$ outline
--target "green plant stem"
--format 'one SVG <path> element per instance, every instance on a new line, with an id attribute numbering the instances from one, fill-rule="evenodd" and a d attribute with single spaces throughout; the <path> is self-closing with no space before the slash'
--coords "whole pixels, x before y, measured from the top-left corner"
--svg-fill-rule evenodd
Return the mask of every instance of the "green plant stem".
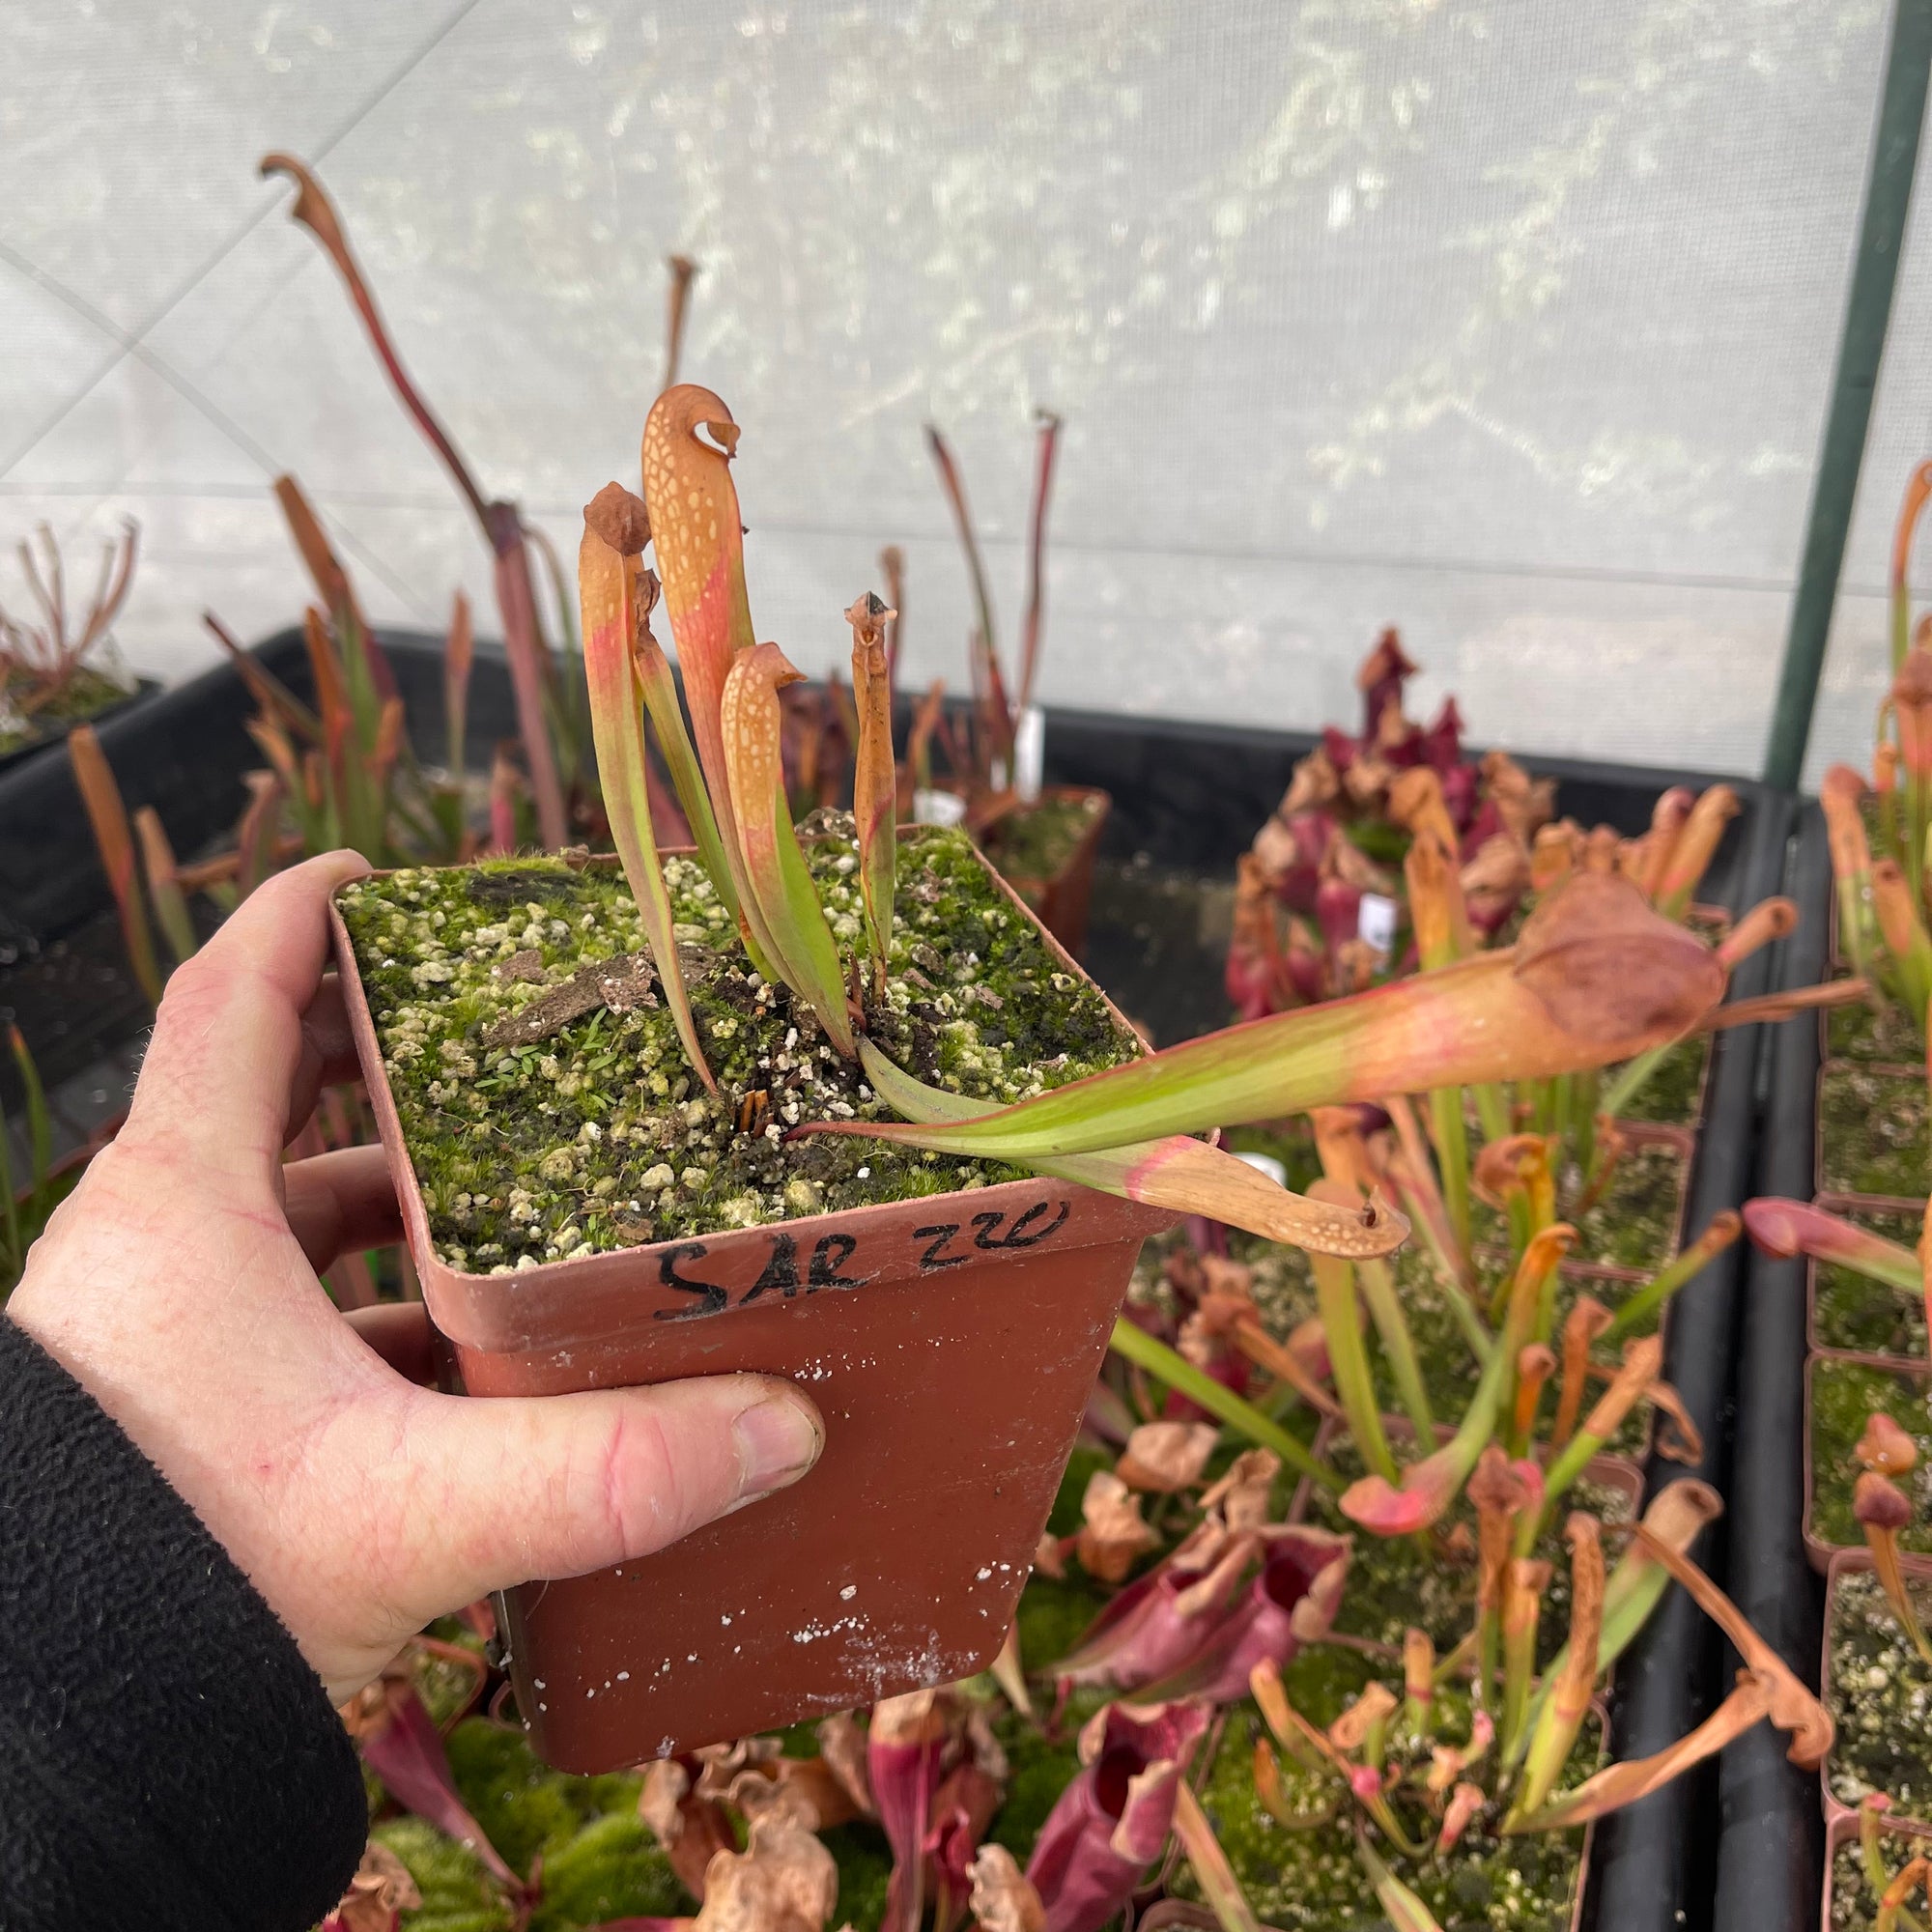
<path id="1" fill-rule="evenodd" d="M 1654 1075 L 1664 1059 L 1682 1041 L 1672 1041 L 1638 1055 L 1630 1061 L 1609 1087 L 1602 1093 L 1596 1111 L 1615 1119 L 1623 1117 L 1631 1104 Z M 1594 1179 L 1594 1149 L 1593 1157 L 1581 1161 L 1585 1174 Z"/>
<path id="2" fill-rule="evenodd" d="M 1381 1423 L 1373 1377 L 1358 1323 L 1354 1266 L 1331 1256 L 1309 1256 L 1317 1289 L 1318 1304 L 1337 1395 L 1365 1468 L 1393 1484 L 1398 1481 L 1398 1468 Z M 1421 1455 L 1429 1454 L 1431 1438 L 1424 1436 L 1417 1446 Z"/>
<path id="3" fill-rule="evenodd" d="M 1715 1257 L 1693 1243 L 1666 1265 L 1618 1309 L 1601 1339 L 1605 1345 L 1612 1344 L 1646 1320 Z"/>
<path id="4" fill-rule="evenodd" d="M 1440 1190 L 1461 1256 L 1465 1259 L 1472 1251 L 1469 1151 L 1463 1093 L 1460 1088 L 1439 1089 L 1429 1095 L 1432 1128 L 1440 1178 Z"/>
<path id="5" fill-rule="evenodd" d="M 1415 1428 L 1419 1446 L 1425 1454 L 1434 1441 L 1435 1423 L 1415 1348 L 1394 1283 L 1392 1272 L 1385 1262 L 1372 1260 L 1357 1264 L 1360 1286 L 1388 1360 L 1404 1408 Z"/>
<path id="6" fill-rule="evenodd" d="M 1512 1131 L 1509 1100 L 1500 1085 L 1489 1084 L 1476 1087 L 1470 1090 L 1486 1142 L 1507 1137 Z"/>
<path id="7" fill-rule="evenodd" d="M 1272 1450 L 1288 1465 L 1337 1494 L 1346 1487 L 1343 1478 L 1285 1429 L 1158 1340 L 1122 1317 L 1115 1322 L 1110 1348 L 1257 1444 Z"/>

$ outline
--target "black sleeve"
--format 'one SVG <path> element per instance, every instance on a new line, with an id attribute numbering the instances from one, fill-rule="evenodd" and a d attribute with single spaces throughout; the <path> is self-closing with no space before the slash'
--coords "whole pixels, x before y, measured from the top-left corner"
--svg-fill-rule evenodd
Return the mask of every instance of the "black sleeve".
<path id="1" fill-rule="evenodd" d="M 364 1792 L 353 1748 L 317 1678 L 285 1628 L 196 1516 L 96 1402 L 18 1326 L 0 1314 L 0 1925 L 13 1932 L 299 1932 L 325 1917 L 344 1890 L 367 1836 Z"/>

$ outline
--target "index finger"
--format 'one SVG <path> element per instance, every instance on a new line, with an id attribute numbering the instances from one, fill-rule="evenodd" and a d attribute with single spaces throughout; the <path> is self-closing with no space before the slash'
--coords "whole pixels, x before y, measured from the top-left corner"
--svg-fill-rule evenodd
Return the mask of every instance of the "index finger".
<path id="1" fill-rule="evenodd" d="M 273 876 L 254 892 L 204 948 L 170 976 L 122 1137 L 124 1146 L 167 1143 L 198 1166 L 271 1179 L 286 1137 L 293 1087 L 303 1060 L 303 1015 L 320 984 L 329 947 L 327 907 L 335 889 L 370 869 L 358 853 L 337 850 Z"/>

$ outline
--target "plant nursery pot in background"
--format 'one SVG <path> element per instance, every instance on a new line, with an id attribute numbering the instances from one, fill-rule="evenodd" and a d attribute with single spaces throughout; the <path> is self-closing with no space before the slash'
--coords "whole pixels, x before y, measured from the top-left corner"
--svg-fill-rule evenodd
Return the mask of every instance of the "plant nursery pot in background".
<path id="1" fill-rule="evenodd" d="M 1065 951 L 1077 954 L 1085 944 L 1097 850 L 1113 804 L 1109 793 L 1096 788 L 1068 785 L 1048 785 L 1041 789 L 1038 804 L 1085 808 L 1089 819 L 1071 854 L 1047 876 L 1036 876 L 1001 852 L 1001 829 L 1015 822 L 1034 808 L 1015 804 L 984 828 L 982 838 L 989 860 Z"/>
<path id="2" fill-rule="evenodd" d="M 1857 1822 L 1857 1806 L 1835 1789 L 1835 1773 L 1845 1768 L 1848 1740 L 1855 1736 L 1862 1748 L 1886 1746 L 1888 1727 L 1879 1721 L 1882 1715 L 1849 1702 L 1859 1689 L 1847 1693 L 1834 1689 L 1833 1663 L 1833 1645 L 1847 1620 L 1859 1614 L 1855 1603 L 1848 1605 L 1847 1592 L 1875 1574 L 1870 1550 L 1846 1548 L 1833 1554 L 1827 1573 L 1827 1593 L 1820 1667 L 1820 1695 L 1833 1719 L 1837 1736 L 1819 1772 L 1827 1830 Z M 1894 1809 L 1898 1821 L 1932 1834 L 1932 1797 L 1921 1778 L 1919 1789 Z M 1906 1751 L 1924 1743 L 1922 1721 L 1916 1716 L 1917 1697 L 1910 1697 L 1894 1733 L 1901 1734 Z M 1932 1578 L 1932 1562 L 1922 1557 L 1903 1559 L 1901 1569 L 1908 1587 L 1919 1597 Z M 1887 1602 L 1885 1615 L 1895 1635 L 1886 1641 L 1910 1649 Z M 1854 1785 L 1865 1782 L 1854 1766 L 1849 1775 Z M 1865 1694 L 1884 1694 L 1885 1687 L 1864 1687 Z"/>
<path id="3" fill-rule="evenodd" d="M 1845 1908 L 1842 1918 L 1834 1916 L 1834 1898 L 1841 1857 L 1856 1861 L 1859 1855 L 1859 1815 L 1842 1809 L 1828 1828 L 1822 1897 L 1818 1918 L 1819 1932 L 1831 1932 L 1834 1924 L 1868 1925 L 1876 1923 L 1877 1900 L 1869 1900 L 1869 1910 L 1856 1899 L 1836 1901 Z M 1884 1818 L 1879 1827 L 1889 1865 L 1894 1870 L 1916 1855 L 1932 1855 L 1932 1829 L 1908 1820 Z M 1855 1866 L 1848 1875 L 1858 1878 Z"/>
<path id="4" fill-rule="evenodd" d="M 1852 1444 L 1869 1413 L 1883 1408 L 1917 1441 L 1922 1461 L 1932 1446 L 1932 1413 L 1928 1413 L 1928 1389 L 1932 1389 L 1932 1365 L 1903 1357 L 1824 1351 L 1811 1354 L 1804 1365 L 1804 1543 L 1812 1568 L 1826 1574 L 1840 1551 L 1863 1549 L 1863 1536 L 1851 1518 L 1850 1492 L 1857 1470 Z M 1901 1546 L 1912 1558 L 1932 1558 L 1924 1531 L 1917 1522 L 1903 1534 L 1919 1542 Z"/>
<path id="5" fill-rule="evenodd" d="M 464 1273 L 439 1259 L 346 923 L 332 911 L 336 951 L 362 1067 L 403 1207 L 405 1233 L 454 1388 L 473 1397 L 546 1395 L 748 1371 L 789 1378 L 816 1402 L 827 1429 L 822 1459 L 800 1483 L 702 1528 L 656 1555 L 573 1579 L 534 1581 L 508 1593 L 501 1616 L 518 1703 L 538 1752 L 563 1770 L 593 1773 L 763 1730 L 977 1673 L 1003 1645 L 1143 1238 L 1176 1217 L 1060 1180 L 1025 1179 L 559 1260 L 499 1275 Z"/>

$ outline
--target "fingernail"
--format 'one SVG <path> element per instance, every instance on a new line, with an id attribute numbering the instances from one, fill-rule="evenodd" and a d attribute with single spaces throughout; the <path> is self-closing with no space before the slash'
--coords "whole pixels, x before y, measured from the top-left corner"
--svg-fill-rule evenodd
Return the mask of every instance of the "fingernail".
<path id="1" fill-rule="evenodd" d="M 796 1480 L 814 1464 L 823 1447 L 824 1432 L 815 1411 L 797 1395 L 773 1393 L 740 1413 L 733 1425 L 744 1493 L 748 1500 Z"/>

